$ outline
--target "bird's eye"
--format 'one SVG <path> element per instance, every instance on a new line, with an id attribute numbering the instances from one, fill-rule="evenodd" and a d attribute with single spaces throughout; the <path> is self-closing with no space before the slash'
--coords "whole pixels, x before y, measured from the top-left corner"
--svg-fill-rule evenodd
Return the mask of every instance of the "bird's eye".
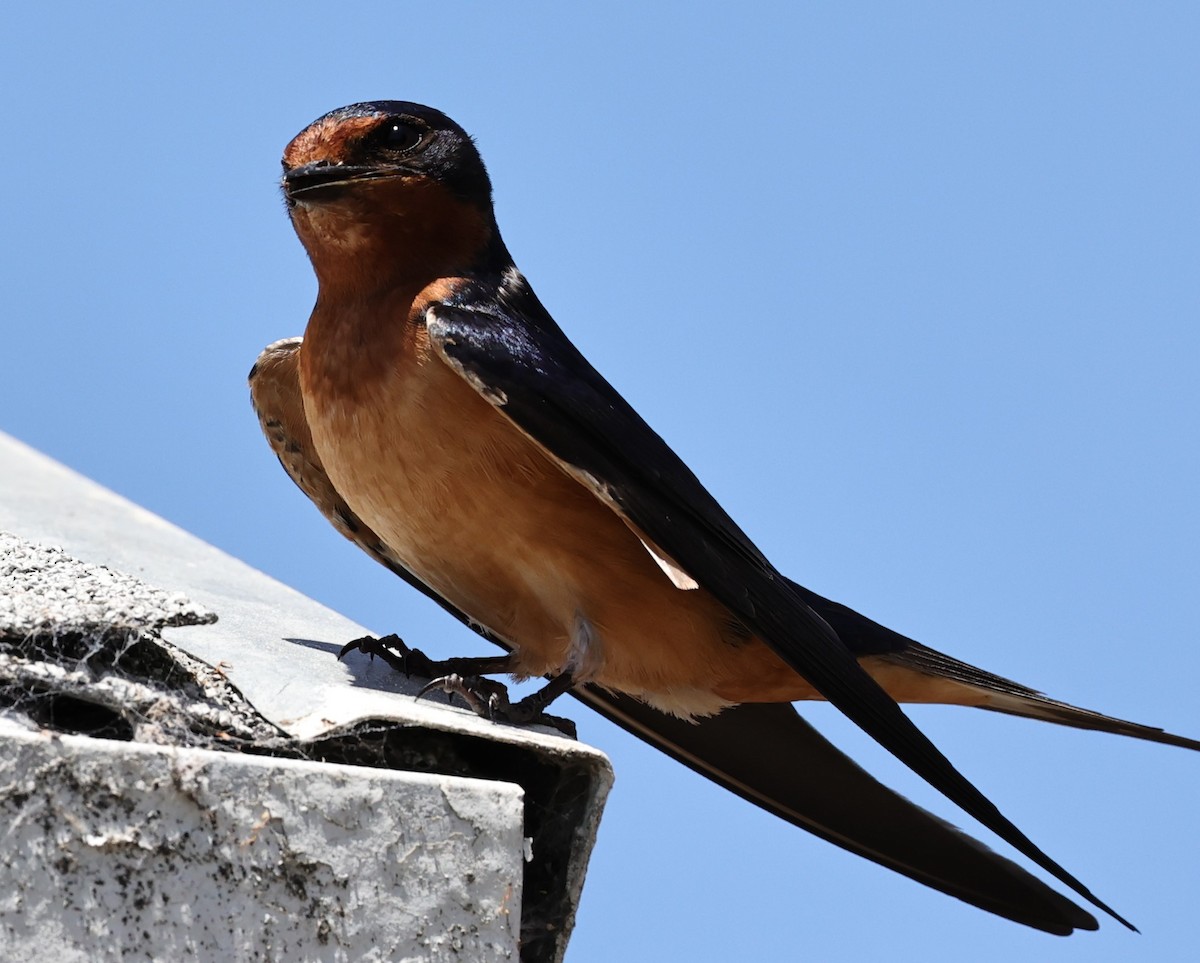
<path id="1" fill-rule="evenodd" d="M 390 150 L 400 152 L 412 150 L 420 144 L 424 136 L 424 132 L 416 127 L 400 121 L 388 121 L 379 130 L 380 145 Z"/>

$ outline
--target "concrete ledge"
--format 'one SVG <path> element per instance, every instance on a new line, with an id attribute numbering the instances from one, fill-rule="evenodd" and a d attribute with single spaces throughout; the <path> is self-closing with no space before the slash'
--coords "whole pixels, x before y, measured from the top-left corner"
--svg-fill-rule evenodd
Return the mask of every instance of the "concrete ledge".
<path id="1" fill-rule="evenodd" d="M 248 809 L 217 809 L 230 832 L 217 835 L 201 818 L 186 845 L 208 838 L 209 854 L 189 851 L 193 919 L 235 915 L 239 941 L 258 936 L 295 949 L 270 958 L 420 958 L 488 959 L 506 952 L 531 963 L 562 960 L 612 772 L 604 755 L 554 732 L 495 725 L 464 710 L 411 697 L 423 680 L 403 678 L 357 652 L 340 664 L 334 656 L 343 643 L 369 632 L 13 440 L 0 434 L 0 528 L 19 536 L 0 541 L 0 708 L 11 722 L 0 734 L 0 764 L 7 773 L 0 803 L 23 797 L 22 807 L 47 822 L 40 844 L 23 839 L 19 856 L 25 882 L 3 904 L 4 941 L 22 934 L 36 941 L 14 957 L 71 955 L 96 926 L 116 926 L 116 913 L 89 890 L 70 890 L 105 919 L 76 922 L 64 907 L 56 930 L 49 915 L 67 890 L 69 872 L 29 871 L 52 860 L 47 840 L 63 840 L 69 853 L 110 831 L 92 824 L 100 798 L 138 812 L 203 812 L 173 780 L 182 753 L 217 754 L 230 797 L 241 792 Z M 376 824 L 378 798 L 409 793 L 408 780 L 444 803 L 446 779 L 464 787 L 487 781 L 500 818 L 519 799 L 519 846 L 505 815 L 495 830 L 509 867 L 521 867 L 501 920 L 493 870 L 486 885 L 464 882 L 474 871 L 474 856 L 446 840 L 446 865 L 415 857 L 394 871 L 398 839 L 414 839 L 427 811 L 437 832 L 463 826 L 426 807 L 416 822 Z M 281 902 L 266 881 L 261 889 L 244 881 L 272 876 L 259 864 L 230 862 L 230 839 L 249 839 L 256 824 L 318 840 L 319 806 L 298 781 L 295 792 L 268 793 L 270 785 L 285 785 L 299 764 L 334 785 L 375 776 L 388 781 L 343 803 L 341 846 L 351 835 L 363 860 L 355 872 L 321 868 L 304 886 L 305 898 Z M 393 898 L 405 904 L 386 913 L 389 952 L 325 956 L 321 935 L 357 938 L 354 926 L 316 930 L 306 907 L 373 917 Z M 181 854 L 183 832 L 166 828 L 161 857 L 139 861 L 141 893 L 160 893 Z M 175 959 L 186 935 L 149 927 L 140 953 Z M 128 845 L 92 847 L 114 879 Z M 315 842 L 303 858 L 319 868 L 345 866 Z M 111 754 L 121 778 L 104 780 L 95 752 Z M 41 771 L 53 772 L 61 787 L 35 800 Z M 72 747 L 67 756 L 30 754 L 30 732 L 38 745 Z M 132 877 L 104 899 L 138 900 Z M 404 893 L 439 894 L 420 909 Z M 462 918 L 465 901 L 480 915 L 468 926 Z M 519 934 L 507 945 L 497 926 Z M 80 785 L 78 798 L 67 793 L 72 778 Z M 149 802 L 150 785 L 164 798 Z M 147 919 L 145 905 L 129 918 Z M 270 794 L 270 807 L 253 793 Z"/>
<path id="2" fill-rule="evenodd" d="M 513 960 L 517 959 L 524 847 L 523 792 L 514 784 L 288 760 L 22 731 L 10 723 L 0 727 L 0 816 L 5 826 L 5 859 L 0 869 L 0 938 L 7 959 L 95 960 L 126 958 L 230 960 Z"/>

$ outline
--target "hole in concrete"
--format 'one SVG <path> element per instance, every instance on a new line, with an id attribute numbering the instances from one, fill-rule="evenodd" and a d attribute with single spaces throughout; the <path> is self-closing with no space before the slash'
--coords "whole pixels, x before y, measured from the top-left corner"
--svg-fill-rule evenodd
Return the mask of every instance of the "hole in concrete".
<path id="1" fill-rule="evenodd" d="M 132 741 L 134 733 L 133 726 L 118 712 L 106 706 L 60 693 L 45 692 L 40 694 L 25 693 L 19 705 L 21 711 L 36 724 L 44 728 L 60 732 L 121 741 Z"/>

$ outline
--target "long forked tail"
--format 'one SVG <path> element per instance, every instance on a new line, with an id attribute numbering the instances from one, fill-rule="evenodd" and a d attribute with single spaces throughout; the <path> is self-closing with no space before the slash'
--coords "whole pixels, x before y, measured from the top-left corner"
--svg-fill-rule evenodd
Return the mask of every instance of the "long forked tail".
<path id="1" fill-rule="evenodd" d="M 884 659 L 910 669 L 968 686 L 984 697 L 978 706 L 989 710 L 1084 729 L 1108 732 L 1200 751 L 1200 741 L 1171 733 L 1158 728 L 1119 719 L 1053 699 L 1033 689 L 965 663 L 915 642 L 911 642 L 904 650 L 887 654 Z"/>

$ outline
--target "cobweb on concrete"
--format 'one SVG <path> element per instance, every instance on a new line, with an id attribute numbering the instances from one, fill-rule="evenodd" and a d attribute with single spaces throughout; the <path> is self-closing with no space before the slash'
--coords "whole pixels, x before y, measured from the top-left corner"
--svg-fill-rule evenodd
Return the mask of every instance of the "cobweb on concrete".
<path id="1" fill-rule="evenodd" d="M 252 745 L 265 748 L 287 742 L 286 737 L 252 708 L 218 668 L 196 660 L 162 638 L 163 627 L 212 623 L 218 617 L 179 594 L 160 590 L 130 575 L 75 559 L 60 548 L 35 544 L 10 534 L 0 532 L 0 714 L 34 728 L 150 743 L 244 750 Z"/>

